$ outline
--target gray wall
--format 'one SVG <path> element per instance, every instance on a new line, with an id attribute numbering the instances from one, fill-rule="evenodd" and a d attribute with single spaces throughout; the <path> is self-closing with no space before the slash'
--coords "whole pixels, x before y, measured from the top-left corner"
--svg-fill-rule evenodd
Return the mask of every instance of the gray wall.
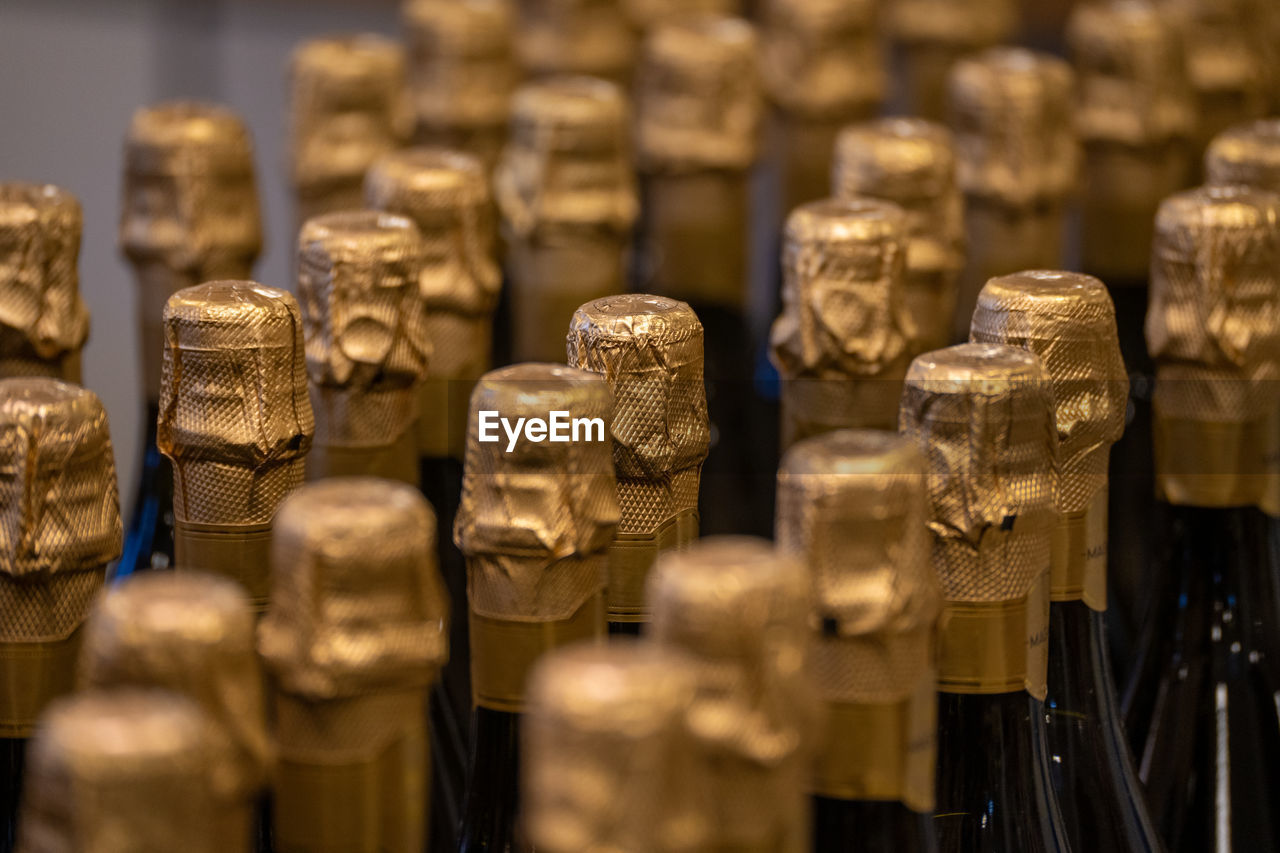
<path id="1" fill-rule="evenodd" d="M 284 168 L 286 106 L 284 70 L 291 47 L 306 37 L 345 30 L 397 33 L 396 6 L 386 0 L 73 0 L 0 0 L 0 179 L 55 182 L 76 194 L 84 204 L 85 224 L 80 266 L 82 291 L 92 313 L 92 330 L 85 357 L 85 383 L 102 397 L 110 414 L 124 507 L 131 507 L 142 433 L 133 289 L 128 268 L 116 252 L 115 238 L 119 201 L 121 144 L 133 109 L 156 100 L 186 96 L 224 101 L 245 116 L 255 136 L 260 187 L 266 217 L 267 245 L 256 275 L 266 285 L 289 287 L 292 216 Z"/>

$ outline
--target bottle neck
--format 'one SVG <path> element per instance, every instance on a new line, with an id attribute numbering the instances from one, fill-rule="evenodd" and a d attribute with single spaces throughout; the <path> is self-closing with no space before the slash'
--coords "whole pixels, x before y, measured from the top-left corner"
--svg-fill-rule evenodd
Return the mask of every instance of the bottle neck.
<path id="1" fill-rule="evenodd" d="M 516 821 L 518 808 L 520 748 L 519 743 L 519 714 L 476 706 L 473 715 L 471 748 L 459 840 L 458 853 L 506 853 L 517 850 Z"/>
<path id="2" fill-rule="evenodd" d="M 932 853 L 937 850 L 932 814 L 917 812 L 898 802 L 847 800 L 814 797 L 812 803 L 813 834 L 814 850 L 831 851 L 845 849 L 856 839 L 860 849 L 917 851 L 921 853 Z"/>

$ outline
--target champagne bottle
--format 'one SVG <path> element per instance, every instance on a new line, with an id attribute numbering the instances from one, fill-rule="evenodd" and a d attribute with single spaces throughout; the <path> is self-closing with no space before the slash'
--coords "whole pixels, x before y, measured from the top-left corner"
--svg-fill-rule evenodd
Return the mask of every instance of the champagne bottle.
<path id="1" fill-rule="evenodd" d="M 565 328 L 580 303 L 623 291 L 624 256 L 638 208 L 628 140 L 629 108 L 620 88 L 610 83 L 586 77 L 563 77 L 524 86 L 515 95 L 510 142 L 495 173 L 494 187 L 507 253 L 512 322 L 512 351 L 517 361 L 563 362 Z"/>
<path id="2" fill-rule="evenodd" d="M 157 440 L 159 448 L 172 464 L 175 554 L 178 566 L 229 577 L 244 585 L 257 611 L 264 607 L 269 587 L 268 560 L 271 523 L 280 501 L 303 480 L 305 459 L 314 435 L 314 420 L 306 389 L 302 322 L 297 302 L 288 293 L 248 281 L 214 281 L 181 290 L 170 298 L 164 309 L 164 358 Z"/>
<path id="3" fill-rule="evenodd" d="M 121 554 L 122 534 L 116 476 L 106 413 L 99 399 L 91 392 L 45 376 L 0 379 L 0 543 L 0 851 L 12 852 L 27 741 L 34 733 L 37 720 L 51 701 L 73 689 L 76 663 L 84 633 L 82 624 L 94 596 L 103 587 L 106 565 Z"/>
<path id="4" fill-rule="evenodd" d="M 937 849 L 933 826 L 938 698 L 935 645 L 940 596 L 931 560 L 927 527 L 926 464 L 919 450 L 907 439 L 882 431 L 842 430 L 802 441 L 786 451 L 778 475 L 777 547 L 804 562 L 812 589 L 809 611 L 809 672 L 826 707 L 826 724 L 817 747 L 818 759 L 807 786 L 812 802 L 815 853 L 832 853 L 849 849 L 930 853 Z"/>
<path id="5" fill-rule="evenodd" d="M 958 180 L 965 199 L 965 224 L 969 254 L 961 277 L 953 331 L 954 339 L 965 340 L 978 293 L 988 278 L 1022 269 L 1054 269 L 1063 266 L 1066 204 L 1077 183 L 1079 148 L 1072 120 L 1073 72 L 1067 62 L 1051 56 L 1019 48 L 995 48 L 957 62 L 947 78 L 948 110 L 956 143 Z"/>
<path id="6" fill-rule="evenodd" d="M 254 645 L 256 618 L 244 591 L 231 580 L 197 572 L 141 573 L 114 586 L 98 600 L 86 623 L 84 645 L 79 664 L 80 689 L 103 690 L 125 687 L 166 689 L 190 698 L 203 710 L 226 757 L 222 767 L 208 779 L 217 815 L 217 848 L 223 850 L 254 850 L 254 838 L 262 838 L 261 850 L 269 849 L 269 836 L 255 826 L 255 812 L 267 785 L 273 748 L 267 731 L 262 673 Z"/>
<path id="7" fill-rule="evenodd" d="M 964 851 L 1068 851 L 1062 817 L 1053 794 L 1046 737 L 1044 704 L 1048 643 L 1049 573 L 1054 521 L 1054 473 L 1058 460 L 1051 385 L 1039 359 L 1023 350 L 1001 345 L 965 344 L 917 356 L 907 375 L 901 409 L 901 431 L 919 444 L 927 459 L 933 563 L 940 580 L 944 602 L 940 623 L 938 745 L 935 825 L 941 853 Z"/>
<path id="8" fill-rule="evenodd" d="M 1116 330 L 1115 313 L 1105 284 L 1089 275 L 1053 271 L 1030 271 L 994 278 L 981 290 L 971 327 L 974 342 L 1019 346 L 1037 355 L 1045 366 L 1054 394 L 1059 454 L 1056 491 L 1059 517 L 1054 531 L 1051 573 L 1046 717 L 1053 785 L 1072 849 L 1102 851 L 1157 851 L 1163 849 L 1147 815 L 1143 793 L 1127 748 L 1107 655 L 1106 632 L 1107 471 L 1110 448 L 1123 431 L 1128 388 Z"/>
<path id="9" fill-rule="evenodd" d="M 168 298 L 179 290 L 215 279 L 247 279 L 262 247 L 263 236 L 250 137 L 242 119 L 225 108 L 211 104 L 178 101 L 145 108 L 134 114 L 125 145 L 125 171 L 119 244 L 134 270 L 138 288 L 137 310 L 147 431 L 143 447 L 141 471 L 123 554 L 114 574 L 120 577 L 141 569 L 171 567 L 174 557 L 173 480 L 170 466 L 155 444 L 165 332 L 160 321 Z"/>
<path id="10" fill-rule="evenodd" d="M 81 352 L 89 333 L 89 313 L 79 293 L 78 259 L 80 247 L 83 215 L 79 199 L 60 187 L 19 182 L 0 182 L 0 378 L 19 376 L 48 376 L 72 383 L 81 382 Z"/>
<path id="11" fill-rule="evenodd" d="M 644 38 L 659 27 L 679 21 L 711 16 L 731 16 L 740 14 L 743 0 L 619 0 L 630 25 Z"/>
<path id="12" fill-rule="evenodd" d="M 513 45 L 515 13 L 509 0 L 409 0 L 402 5 L 403 24 L 407 35 L 408 78 L 415 118 L 414 141 L 420 145 L 445 147 L 466 152 L 480 159 L 486 175 L 493 171 L 505 140 L 510 113 L 510 103 L 518 75 Z"/>
<path id="13" fill-rule="evenodd" d="M 271 546 L 272 586 L 270 603 L 258 634 L 258 650 L 275 684 L 273 703 L 279 759 L 274 782 L 274 834 L 281 851 L 343 851 L 347 853 L 420 853 L 426 846 L 429 756 L 426 697 L 448 655 L 449 608 L 435 561 L 435 520 L 431 508 L 412 486 L 387 480 L 347 477 L 304 485 L 281 504 Z"/>
<path id="14" fill-rule="evenodd" d="M 628 84 L 635 61 L 636 37 L 619 3 L 614 0 L 520 0 L 516 42 L 516 52 L 526 76 L 531 78 L 560 75 L 583 75 L 606 79 L 623 86 Z"/>
<path id="15" fill-rule="evenodd" d="M 568 365 L 601 375 L 611 387 L 615 401 L 611 433 L 621 519 L 608 555 L 607 602 L 610 632 L 637 633 L 649 616 L 644 599 L 645 582 L 655 560 L 662 551 L 682 549 L 698 538 L 698 499 L 701 467 L 708 451 L 709 431 L 703 375 L 702 326 L 687 304 L 666 298 L 634 294 L 600 299 L 581 306 L 573 316 L 568 335 Z"/>
<path id="16" fill-rule="evenodd" d="M 1157 375 L 1153 400 L 1159 548 L 1152 569 L 1154 609 L 1142 635 L 1138 663 L 1124 699 L 1126 722 L 1153 818 L 1171 853 L 1196 850 L 1249 851 L 1280 847 L 1280 651 L 1277 553 L 1266 544 L 1267 517 L 1262 511 L 1275 467 L 1266 457 L 1274 442 L 1280 327 L 1276 322 L 1280 295 L 1280 196 L 1246 187 L 1204 187 L 1174 195 L 1161 204 L 1156 223 L 1147 336 Z"/>
<path id="17" fill-rule="evenodd" d="M 845 201 L 831 199 L 803 205 L 790 215 L 785 233 L 783 311 L 771 329 L 771 356 L 782 378 L 782 446 L 786 448 L 807 437 L 847 427 L 892 428 L 896 421 L 903 379 L 911 357 L 909 335 L 902 298 L 904 264 L 906 256 L 906 214 L 893 203 L 857 198 Z"/>
<path id="18" fill-rule="evenodd" d="M 685 715 L 692 741 L 686 748 L 707 785 L 698 809 L 709 823 L 712 842 L 706 849 L 751 851 L 761 853 L 796 853 L 810 849 L 810 823 L 804 787 L 820 715 L 818 698 L 804 671 L 808 583 L 798 563 L 777 553 L 767 541 L 748 537 L 712 537 L 681 551 L 667 552 L 658 559 L 648 583 L 648 599 L 653 614 L 650 633 L 656 645 L 685 654 L 696 673 L 695 693 Z"/>
<path id="19" fill-rule="evenodd" d="M 246 844 L 227 844 L 210 779 L 226 769 L 229 758 L 204 713 L 191 699 L 162 690 L 123 689 L 104 692 L 85 692 L 59 701 L 45 714 L 32 748 L 29 776 L 30 795 L 24 803 L 17 850 L 21 853 L 75 853 L 92 850 L 127 850 L 131 853 L 248 853 Z"/>
<path id="20" fill-rule="evenodd" d="M 374 476 L 418 484 L 416 436 L 413 426 L 417 411 L 418 386 L 425 377 L 430 348 L 425 305 L 419 286 L 422 252 L 421 234 L 409 218 L 377 211 L 346 211 L 314 217 L 304 224 L 298 239 L 298 296 L 302 311 L 311 404 L 315 417 L 315 438 L 306 463 L 308 479 L 347 476 Z"/>
<path id="21" fill-rule="evenodd" d="M 296 221 L 300 224 L 320 214 L 361 208 L 364 173 L 381 155 L 407 144 L 413 128 L 413 109 L 409 98 L 405 53 L 398 44 L 377 35 L 356 34 L 315 39 L 304 43 L 294 50 L 290 62 L 289 148 L 291 176 L 294 188 Z"/>
<path id="22" fill-rule="evenodd" d="M 528 851 L 529 843 L 517 832 L 520 714 L 524 710 L 528 670 L 544 652 L 572 642 L 603 638 L 605 627 L 604 589 L 607 555 L 619 518 L 608 426 L 614 401 L 608 385 L 598 375 L 551 364 L 520 364 L 488 372 L 477 384 L 471 400 L 462 497 L 454 537 L 467 559 L 473 705 L 472 744 L 458 853 Z M 481 427 L 481 413 L 495 414 L 513 424 L 536 417 L 546 428 L 554 410 L 585 421 L 578 441 L 544 441 L 529 434 L 493 441 L 485 436 L 503 431 Z"/>
<path id="23" fill-rule="evenodd" d="M 860 196 L 882 199 L 901 206 L 906 216 L 906 258 L 901 292 L 904 312 L 909 322 L 912 355 L 949 345 L 959 277 L 966 258 L 963 210 L 963 200 L 957 186 L 954 143 L 950 132 L 942 126 L 922 119 L 888 118 L 846 127 L 837 138 L 831 180 L 831 195 L 848 201 Z"/>

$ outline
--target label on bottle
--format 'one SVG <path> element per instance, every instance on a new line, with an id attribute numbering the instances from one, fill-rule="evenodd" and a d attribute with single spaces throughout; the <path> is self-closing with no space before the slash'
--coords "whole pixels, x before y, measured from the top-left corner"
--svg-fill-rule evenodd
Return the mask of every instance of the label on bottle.
<path id="1" fill-rule="evenodd" d="M 266 609 L 270 585 L 269 576 L 271 533 L 271 523 L 247 525 L 196 523 L 175 519 L 174 536 L 175 564 L 179 569 L 198 570 L 227 577 L 240 583 L 247 590 L 256 613 L 262 613 Z"/>
<path id="2" fill-rule="evenodd" d="M 696 508 L 689 508 L 668 519 L 652 534 L 618 533 L 608 552 L 608 621 L 622 623 L 648 622 L 649 611 L 645 601 L 645 585 L 651 568 L 660 552 L 681 549 L 698 538 L 699 516 Z"/>
<path id="3" fill-rule="evenodd" d="M 1107 608 L 1106 593 L 1107 517 L 1108 503 L 1106 490 L 1101 490 L 1091 501 L 1088 507 L 1080 512 L 1062 514 L 1053 535 L 1051 602 L 1082 601 L 1091 609 L 1102 612 Z"/>
<path id="4" fill-rule="evenodd" d="M 1272 481 L 1276 478 L 1274 463 L 1268 468 L 1269 451 L 1277 450 L 1275 437 L 1268 435 L 1269 424 L 1266 419 L 1244 422 L 1212 422 L 1162 416 L 1157 412 L 1153 424 L 1153 438 L 1157 494 L 1171 504 L 1207 507 L 1257 506 L 1266 509 Z"/>
<path id="5" fill-rule="evenodd" d="M 525 622 L 488 617 L 469 611 L 471 667 L 473 702 L 474 706 L 511 713 L 523 712 L 526 683 L 531 669 L 542 654 L 564 645 L 587 640 L 600 640 L 604 637 L 605 607 L 603 591 L 590 597 L 569 619 L 557 621 Z"/>
<path id="6" fill-rule="evenodd" d="M 70 693 L 75 689 L 76 669 L 83 632 L 80 625 L 65 639 L 48 642 L 0 642 L 0 683 L 6 688 L 0 691 L 0 738 L 30 738 L 34 733 L 37 720 L 52 700 Z"/>
<path id="7" fill-rule="evenodd" d="M 938 689 L 943 692 L 970 694 L 994 694 L 1024 690 L 1042 701 L 1047 691 L 1049 572 L 1045 572 L 1025 597 L 1002 601 L 945 601 L 939 624 L 939 670 Z"/>

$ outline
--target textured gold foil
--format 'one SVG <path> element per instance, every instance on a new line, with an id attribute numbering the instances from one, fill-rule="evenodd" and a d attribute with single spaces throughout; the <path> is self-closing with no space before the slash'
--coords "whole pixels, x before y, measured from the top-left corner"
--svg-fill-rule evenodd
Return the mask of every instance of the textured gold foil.
<path id="1" fill-rule="evenodd" d="M 227 846 L 210 777 L 223 759 L 206 715 L 190 699 L 157 689 L 82 693 L 57 703 L 48 712 L 28 753 L 27 772 L 16 849 L 22 853 L 233 853 L 250 850 L 247 843 Z"/>
<path id="2" fill-rule="evenodd" d="M 223 106 L 191 101 L 174 101 L 143 108 L 134 114 L 125 144 L 125 172 L 119 235 L 120 248 L 134 268 L 139 289 L 137 313 L 142 340 L 144 386 L 150 402 L 158 399 L 164 336 L 161 318 L 166 301 L 178 290 L 216 279 L 247 279 L 262 248 L 263 230 L 249 132 L 240 117 Z"/>
<path id="3" fill-rule="evenodd" d="M 628 19 L 634 28 L 645 33 L 665 24 L 684 19 L 708 15 L 735 15 L 741 12 L 742 0 L 619 0 Z"/>
<path id="4" fill-rule="evenodd" d="M 894 427 L 902 379 L 910 359 L 908 328 L 902 297 L 903 272 L 906 255 L 906 220 L 903 211 L 891 203 L 868 199 L 828 200 L 807 204 L 791 213 L 784 235 L 782 313 L 774 322 L 770 333 L 771 358 L 782 377 L 782 443 L 784 448 L 806 437 L 845 427 Z"/>
<path id="5" fill-rule="evenodd" d="M 940 623 L 939 690 L 960 693 L 1001 693 L 1025 689 L 1037 698 L 1044 699 L 1048 643 L 1047 628 L 1052 533 L 1056 519 L 1054 493 L 1059 461 L 1051 381 L 1036 355 L 1017 348 L 993 344 L 964 344 L 917 357 L 907 374 L 901 409 L 901 431 L 920 445 L 928 462 L 933 558 L 945 602 Z"/>
<path id="6" fill-rule="evenodd" d="M 910 323 L 910 351 L 914 354 L 946 346 L 951 338 L 959 276 L 966 258 L 963 200 L 957 184 L 953 136 L 942 126 L 922 119 L 888 118 L 847 127 L 841 132 L 836 142 L 831 183 L 833 196 L 845 199 L 868 195 L 898 204 L 906 214 L 907 252 L 902 292 L 906 316 Z"/>
<path id="7" fill-rule="evenodd" d="M 70 382 L 80 382 L 80 352 L 89 334 L 89 313 L 79 293 L 78 262 L 83 216 L 78 199 L 58 186 L 9 182 L 0 184 L 0 377 L 33 375 L 54 377 Z"/>
<path id="8" fill-rule="evenodd" d="M 744 537 L 715 537 L 660 557 L 648 581 L 654 643 L 686 653 L 697 672 L 696 694 L 686 713 L 690 756 L 714 793 L 703 806 L 719 849 L 793 851 L 808 850 L 808 799 L 803 788 L 814 744 L 814 730 L 821 719 L 818 700 L 804 672 L 808 584 L 802 567 L 761 540 Z"/>
<path id="9" fill-rule="evenodd" d="M 937 672 L 933 654 L 940 597 L 931 559 L 926 524 L 928 509 L 925 459 L 910 441 L 890 432 L 842 430 L 800 442 L 786 452 L 779 470 L 776 539 L 780 551 L 793 555 L 806 566 L 812 591 L 809 612 L 809 674 L 828 707 L 828 723 L 811 788 L 816 794 L 845 799 L 898 800 L 920 813 L 933 810 Z"/>
<path id="10" fill-rule="evenodd" d="M 222 849 L 234 850 L 251 844 L 257 798 L 267 782 L 273 752 L 266 725 L 262 672 L 254 648 L 255 615 L 243 590 L 231 580 L 201 573 L 179 572 L 148 572 L 131 576 L 100 598 L 86 625 L 84 645 L 78 670 L 81 689 L 156 688 L 173 691 L 193 699 L 212 721 L 211 733 L 221 760 L 209 768 L 208 783 L 217 799 Z"/>
<path id="11" fill-rule="evenodd" d="M 625 84 L 630 76 L 636 53 L 636 38 L 618 0 L 519 0 L 520 19 L 517 31 L 517 53 L 527 76 L 540 76 L 565 74 L 594 76 Z"/>
<path id="12" fill-rule="evenodd" d="M 563 361 L 564 331 L 576 308 L 584 302 L 623 291 L 624 258 L 639 207 L 628 135 L 629 107 L 618 86 L 588 77 L 557 78 L 523 87 L 516 95 L 510 141 L 494 176 L 494 189 L 508 250 L 513 324 L 513 353 L 516 360 Z"/>
<path id="13" fill-rule="evenodd" d="M 305 455 L 313 442 L 314 422 L 306 384 L 301 312 L 294 298 L 286 292 L 247 281 L 215 281 L 182 290 L 169 299 L 164 312 L 165 341 L 157 445 L 173 464 L 176 565 L 230 576 L 245 585 L 256 605 L 264 604 L 268 587 L 266 535 L 281 499 L 303 481 Z"/>
<path id="14" fill-rule="evenodd" d="M 380 36 L 362 34 L 321 38 L 306 42 L 295 50 L 290 61 L 290 147 L 291 173 L 297 197 L 299 223 L 323 213 L 361 208 L 363 174 L 382 154 L 406 144 L 412 131 L 413 109 L 408 95 L 406 61 L 402 47 Z"/>
<path id="15" fill-rule="evenodd" d="M 1114 283 L 1146 282 L 1155 212 L 1161 199 L 1185 186 L 1191 174 L 1191 139 L 1196 123 L 1195 102 L 1185 66 L 1185 53 L 1177 28 L 1148 0 L 1125 0 L 1108 4 L 1077 5 L 1068 22 L 1067 37 L 1078 78 L 1076 125 L 1084 151 L 1084 182 L 1081 215 L 1083 266 Z"/>
<path id="16" fill-rule="evenodd" d="M 887 82 L 877 29 L 877 10 L 870 0 L 770 0 L 765 5 L 760 44 L 760 71 L 763 84 L 771 99 L 785 111 L 818 120 L 841 120 L 849 117 L 876 113 L 884 96 Z"/>
<path id="17" fill-rule="evenodd" d="M 123 543 L 116 474 L 105 409 L 94 393 L 50 378 L 0 379 L 0 612 L 5 616 L 0 622 L 0 737 L 29 738 L 40 713 L 51 700 L 73 689 L 75 659 L 81 643 L 81 626 L 104 581 L 106 564 L 119 557 Z"/>
<path id="18" fill-rule="evenodd" d="M 467 410 L 473 382 L 489 368 L 493 316 L 501 284 L 501 272 L 494 259 L 492 204 L 487 178 L 481 162 L 468 154 L 440 149 L 412 149 L 390 154 L 375 163 L 366 176 L 365 195 L 367 205 L 412 218 L 422 235 L 422 264 L 417 287 L 426 308 L 426 336 L 432 350 L 426 379 L 418 388 L 418 451 L 425 457 L 462 456 L 465 443 Z"/>
<path id="19" fill-rule="evenodd" d="M 1268 421 L 1275 418 L 1280 380 L 1280 275 L 1280 197 L 1262 190 L 1233 186 L 1199 188 L 1170 197 L 1159 207 L 1146 326 L 1148 349 L 1156 364 L 1154 443 L 1158 492 L 1171 503 L 1201 506 L 1269 505 L 1268 492 L 1276 464 L 1266 456 L 1276 445 Z"/>
<path id="20" fill-rule="evenodd" d="M 662 550 L 684 547 L 697 537 L 700 469 L 709 449 L 710 433 L 703 376 L 703 328 L 693 311 L 684 303 L 660 297 L 634 294 L 598 299 L 579 308 L 572 318 L 568 339 L 568 364 L 603 376 L 613 391 L 612 441 L 621 518 L 609 556 L 609 621 L 647 621 L 643 586 L 653 562 Z"/>
<path id="21" fill-rule="evenodd" d="M 548 655 L 535 670 L 529 687 L 529 706 L 522 721 L 521 806 L 529 839 L 536 848 L 551 853 L 578 853 L 589 850 L 612 850 L 630 853 L 674 853 L 712 848 L 709 814 L 698 805 L 715 790 L 698 782 L 684 723 L 685 710 L 693 701 L 696 672 L 682 656 L 646 643 L 616 639 L 605 646 L 576 646 Z"/>

